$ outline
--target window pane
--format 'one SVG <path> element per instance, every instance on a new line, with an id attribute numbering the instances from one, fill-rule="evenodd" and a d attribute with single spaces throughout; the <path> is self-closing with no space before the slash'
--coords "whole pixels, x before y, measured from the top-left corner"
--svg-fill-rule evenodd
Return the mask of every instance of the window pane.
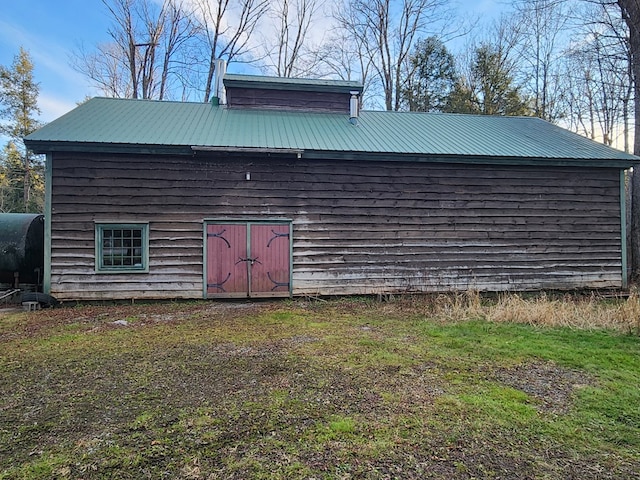
<path id="1" fill-rule="evenodd" d="M 143 228 L 111 228 L 106 227 L 99 227 L 101 234 L 101 267 L 110 268 L 144 268 L 143 245 L 143 241 L 144 237 Z"/>

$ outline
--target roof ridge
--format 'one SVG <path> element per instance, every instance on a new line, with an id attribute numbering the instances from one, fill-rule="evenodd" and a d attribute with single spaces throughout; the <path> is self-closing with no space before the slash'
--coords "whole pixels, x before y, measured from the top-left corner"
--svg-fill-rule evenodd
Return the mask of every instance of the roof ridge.
<path id="1" fill-rule="evenodd" d="M 535 116 L 519 115 L 509 116 L 511 115 L 490 115 L 478 113 L 465 113 L 449 112 L 431 111 L 427 112 L 423 111 L 405 111 L 362 109 L 359 113 L 366 113 L 408 115 L 426 115 L 439 116 L 462 117 L 468 118 L 470 117 L 486 119 L 510 119 L 541 120 L 544 122 L 554 124 L 548 121 Z"/>
<path id="2" fill-rule="evenodd" d="M 301 83 L 309 83 L 313 84 L 318 83 L 330 83 L 344 85 L 362 86 L 361 82 L 353 80 L 338 79 L 330 78 L 317 78 L 295 77 L 287 77 L 263 75 L 251 74 L 243 74 L 226 72 L 224 78 L 229 80 L 238 79 L 253 80 L 261 82 L 274 82 L 298 84 Z"/>
<path id="3" fill-rule="evenodd" d="M 100 96 L 94 96 L 87 101 L 80 105 L 92 100 L 103 100 L 114 101 L 146 103 L 154 103 L 175 104 L 198 105 L 210 105 L 210 102 L 194 101 L 175 100 L 167 99 L 140 99 L 116 97 Z"/>

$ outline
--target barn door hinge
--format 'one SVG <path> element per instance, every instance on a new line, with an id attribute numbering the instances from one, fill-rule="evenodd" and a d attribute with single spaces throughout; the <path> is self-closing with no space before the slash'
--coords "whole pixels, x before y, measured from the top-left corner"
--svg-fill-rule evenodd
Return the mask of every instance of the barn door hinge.
<path id="1" fill-rule="evenodd" d="M 226 292 L 223 286 L 229 279 L 231 276 L 231 272 L 229 272 L 227 276 L 222 282 L 218 283 L 209 283 L 207 284 L 207 288 L 214 288 L 218 289 L 223 292 Z"/>
<path id="2" fill-rule="evenodd" d="M 267 244 L 267 248 L 269 248 L 271 243 L 276 239 L 282 237 L 290 238 L 290 234 L 288 233 L 279 233 L 273 230 L 271 230 L 274 236 L 269 240 Z"/>
<path id="3" fill-rule="evenodd" d="M 227 247 L 230 248 L 231 248 L 231 246 L 229 242 L 226 238 L 223 237 L 223 235 L 226 231 L 226 229 L 224 229 L 218 233 L 207 233 L 207 237 L 210 238 L 212 237 L 219 238 L 226 243 Z"/>
<path id="4" fill-rule="evenodd" d="M 280 282 L 273 279 L 270 273 L 271 272 L 267 272 L 267 276 L 270 281 L 274 284 L 274 287 L 270 290 L 273 291 L 279 287 L 285 287 L 289 288 L 290 284 L 289 282 Z"/>

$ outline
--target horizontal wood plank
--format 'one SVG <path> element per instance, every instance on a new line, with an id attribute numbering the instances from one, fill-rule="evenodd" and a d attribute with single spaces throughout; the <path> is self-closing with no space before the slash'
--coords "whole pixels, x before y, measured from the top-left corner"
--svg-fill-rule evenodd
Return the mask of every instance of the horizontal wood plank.
<path id="1" fill-rule="evenodd" d="M 300 295 L 452 290 L 470 288 L 482 290 L 525 290 L 539 288 L 617 288 L 622 283 L 619 170 L 559 167 L 522 167 L 386 162 L 295 161 L 268 157 L 226 157 L 200 151 L 194 158 L 72 154 L 54 153 L 52 207 L 52 293 L 62 299 L 106 298 L 105 285 L 119 298 L 200 298 L 203 294 L 203 223 L 205 219 L 292 219 L 293 292 Z M 149 273 L 127 275 L 95 274 L 95 222 L 149 223 Z M 251 172 L 251 181 L 245 180 L 245 172 Z"/>

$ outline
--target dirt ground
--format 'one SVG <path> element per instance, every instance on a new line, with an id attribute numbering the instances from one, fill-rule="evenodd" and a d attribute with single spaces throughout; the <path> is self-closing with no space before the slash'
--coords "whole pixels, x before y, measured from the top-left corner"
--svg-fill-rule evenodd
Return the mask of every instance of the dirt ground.
<path id="1" fill-rule="evenodd" d="M 566 367 L 547 357 L 497 361 L 476 356 L 468 345 L 439 342 L 448 348 L 440 351 L 419 329 L 389 320 L 415 315 L 408 307 L 297 302 L 225 303 L 200 303 L 92 306 L 32 312 L 0 331 L 0 344 L 13 350 L 0 354 L 0 411 L 4 419 L 0 428 L 0 479 L 37 478 L 101 479 L 122 478 L 246 479 L 250 478 L 363 479 L 640 479 L 640 457 L 633 447 L 601 449 L 604 440 L 573 439 L 563 444 L 562 428 L 582 428 L 575 400 L 584 388 L 598 388 L 599 378 L 583 369 Z M 495 405 L 485 399 L 495 394 Z"/>

